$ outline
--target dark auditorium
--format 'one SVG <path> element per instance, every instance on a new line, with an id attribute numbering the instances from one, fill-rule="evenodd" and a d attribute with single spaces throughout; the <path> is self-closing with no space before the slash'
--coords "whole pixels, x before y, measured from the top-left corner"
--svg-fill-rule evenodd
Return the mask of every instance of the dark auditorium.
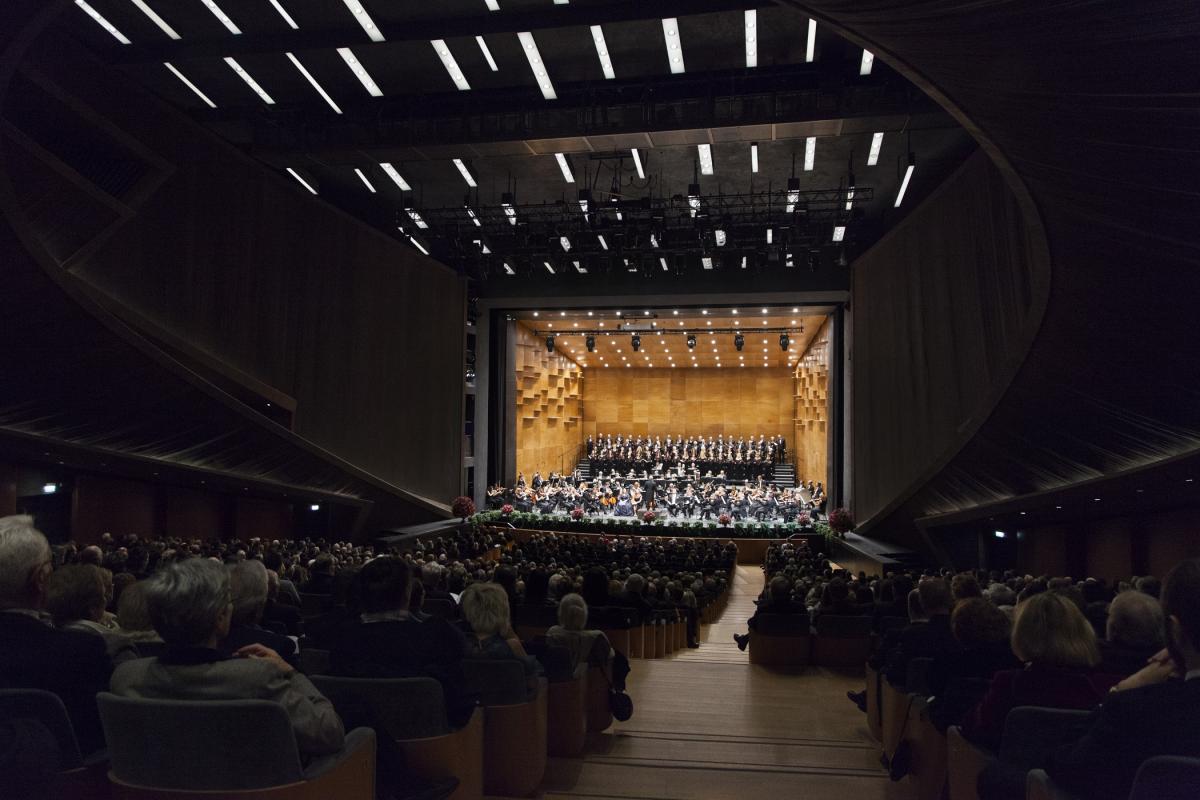
<path id="1" fill-rule="evenodd" d="M 1166 0 L 2 0 L 0 21 L 0 800 L 727 800 L 745 795 L 816 800 L 1192 800 L 1200 797 L 1200 274 L 1199 3 Z"/>

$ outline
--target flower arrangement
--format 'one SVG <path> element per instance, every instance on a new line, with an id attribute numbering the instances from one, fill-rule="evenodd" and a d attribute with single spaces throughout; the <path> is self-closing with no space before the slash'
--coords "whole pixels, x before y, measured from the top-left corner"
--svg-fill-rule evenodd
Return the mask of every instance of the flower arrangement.
<path id="1" fill-rule="evenodd" d="M 514 511 L 514 507 L 510 504 L 504 504 L 501 509 L 501 514 L 505 516 L 511 515 Z"/>
<path id="2" fill-rule="evenodd" d="M 723 513 L 719 515 L 718 520 L 719 524 L 723 526 L 728 526 L 731 521 L 731 516 L 727 513 Z"/>
<path id="3" fill-rule="evenodd" d="M 839 507 L 832 510 L 829 514 L 828 522 L 831 529 L 840 536 L 844 536 L 845 533 L 853 530 L 855 526 L 853 514 L 847 509 L 843 507 Z"/>
<path id="4" fill-rule="evenodd" d="M 474 515 L 476 511 L 475 504 L 471 498 L 464 496 L 458 496 L 452 501 L 451 508 L 453 514 L 465 521 L 467 517 Z"/>
<path id="5" fill-rule="evenodd" d="M 577 521 L 583 518 L 584 512 L 581 507 L 574 507 L 570 513 L 571 518 Z"/>
<path id="6" fill-rule="evenodd" d="M 797 517 L 796 522 L 799 527 L 806 528 L 812 525 L 812 521 L 811 516 L 806 513 L 800 513 Z"/>
<path id="7" fill-rule="evenodd" d="M 656 518 L 655 512 L 647 510 L 642 517 L 644 523 L 648 524 L 653 523 Z"/>

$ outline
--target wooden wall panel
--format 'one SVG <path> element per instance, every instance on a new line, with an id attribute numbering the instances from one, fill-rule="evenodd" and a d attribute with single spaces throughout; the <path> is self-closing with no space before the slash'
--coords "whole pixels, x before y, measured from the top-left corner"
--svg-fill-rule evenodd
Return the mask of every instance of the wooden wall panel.
<path id="1" fill-rule="evenodd" d="M 583 397 L 583 437 L 624 434 L 660 436 L 746 436 L 784 436 L 791 452 L 794 439 L 794 380 L 789 368 L 692 369 L 648 368 L 627 369 L 589 368 L 586 372 Z"/>
<path id="2" fill-rule="evenodd" d="M 72 538 L 77 542 L 85 544 L 98 542 L 103 533 L 109 532 L 117 537 L 132 534 L 152 539 L 157 534 L 156 518 L 156 492 L 152 485 L 142 482 L 79 474 L 75 482 L 71 530 Z"/>
<path id="3" fill-rule="evenodd" d="M 823 482 L 828 487 L 829 411 L 829 356 L 831 344 L 831 322 L 826 319 L 796 368 L 795 379 L 794 457 L 798 479 Z"/>
<path id="4" fill-rule="evenodd" d="M 516 344 L 515 362 L 516 380 L 516 469 L 529 480 L 535 470 L 545 475 L 552 471 L 565 472 L 573 471 L 583 440 L 582 428 L 583 406 L 582 396 L 583 368 L 559 352 L 547 353 L 543 339 L 534 336 L 528 328 L 520 324 L 515 326 Z"/>
<path id="5" fill-rule="evenodd" d="M 231 499 L 225 496 L 177 487 L 169 487 L 167 491 L 166 514 L 166 531 L 168 535 L 186 538 L 217 539 L 228 538 L 232 533 L 229 516 Z"/>

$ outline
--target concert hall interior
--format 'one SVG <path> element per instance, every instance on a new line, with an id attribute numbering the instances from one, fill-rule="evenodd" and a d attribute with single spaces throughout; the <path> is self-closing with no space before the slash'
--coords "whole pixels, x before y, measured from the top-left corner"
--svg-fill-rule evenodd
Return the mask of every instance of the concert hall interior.
<path id="1" fill-rule="evenodd" d="M 0 796 L 85 800 L 411 800 L 504 798 L 721 800 L 746 794 L 870 800 L 1175 800 L 1200 794 L 1200 378 L 1196 330 L 1200 241 L 1196 108 L 1200 23 L 1197 0 L 62 0 L 1 0 L 0 42 Z"/>

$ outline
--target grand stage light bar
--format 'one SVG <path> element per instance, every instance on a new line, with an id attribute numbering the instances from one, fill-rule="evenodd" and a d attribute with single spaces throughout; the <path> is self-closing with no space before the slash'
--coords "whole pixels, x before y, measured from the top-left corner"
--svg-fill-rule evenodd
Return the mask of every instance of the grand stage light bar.
<path id="1" fill-rule="evenodd" d="M 708 175 L 713 175 L 713 164 L 711 146 L 710 144 L 698 144 L 698 152 L 701 174 Z"/>
<path id="2" fill-rule="evenodd" d="M 317 195 L 318 194 L 317 190 L 294 169 L 287 166 L 286 171 L 312 194 Z"/>
<path id="3" fill-rule="evenodd" d="M 531 32 L 518 32 L 518 38 L 535 78 L 538 83 L 544 98 L 548 100 L 556 99 L 556 94 L 553 85 L 539 51 L 535 40 Z"/>
<path id="4" fill-rule="evenodd" d="M 377 193 L 376 189 L 360 168 L 354 168 L 354 171 L 366 187 L 371 193 Z"/>
<path id="5" fill-rule="evenodd" d="M 434 39 L 430 42 L 455 85 L 461 91 L 467 91 L 471 88 L 463 73 L 445 41 L 441 39 Z"/>
<path id="6" fill-rule="evenodd" d="M 249 73 L 232 57 L 224 57 L 224 61 L 266 104 L 271 105 L 275 104 L 275 101 Z"/>
<path id="7" fill-rule="evenodd" d="M 874 166 L 878 163 L 884 136 L 884 132 L 875 132 L 873 134 L 867 162 L 868 166 Z"/>
<path id="8" fill-rule="evenodd" d="M 160 16 L 142 0 L 129 0 L 140 10 L 161 30 L 172 40 L 180 40 L 181 36 Z"/>
<path id="9" fill-rule="evenodd" d="M 350 48 L 344 47 L 336 48 L 339 55 L 347 65 L 370 95 L 376 97 L 381 97 L 383 94 L 379 87 L 355 56 Z"/>
<path id="10" fill-rule="evenodd" d="M 283 6 L 279 0 L 268 0 L 271 4 L 292 30 L 298 30 L 299 26 Z"/>
<path id="11" fill-rule="evenodd" d="M 662 24 L 671 74 L 681 74 L 685 72 L 685 66 L 683 58 L 682 45 L 679 34 L 677 19 L 673 17 L 663 19 Z"/>
<path id="12" fill-rule="evenodd" d="M 644 180 L 645 176 L 644 170 L 640 155 L 637 148 L 631 148 L 631 151 L 635 166 L 639 179 Z"/>
<path id="13" fill-rule="evenodd" d="M 242 32 L 226 13 L 218 6 L 214 0 L 200 0 L 226 28 L 231 33 L 239 36 Z"/>
<path id="14" fill-rule="evenodd" d="M 615 74 L 601 25 L 591 25 L 590 30 L 598 57 L 603 71 L 604 77 L 609 80 L 615 79 Z"/>
<path id="15" fill-rule="evenodd" d="M 477 188 L 477 182 L 461 158 L 454 158 L 452 161 L 470 188 Z"/>
<path id="16" fill-rule="evenodd" d="M 758 63 L 756 14 L 758 13 L 753 9 L 749 9 L 744 11 L 745 29 L 746 59 L 746 68 L 752 68 L 757 67 Z"/>
<path id="17" fill-rule="evenodd" d="M 805 148 L 804 165 L 804 171 L 813 171 L 815 163 L 815 157 L 816 137 L 810 136 L 806 138 Z"/>
<path id="18" fill-rule="evenodd" d="M 343 0 L 344 3 L 351 12 L 355 19 L 373 42 L 381 42 L 386 40 L 378 27 L 373 21 L 359 0 Z"/>
<path id="19" fill-rule="evenodd" d="M 807 30 L 806 51 L 805 60 L 810 63 L 815 60 L 815 48 L 817 24 L 815 20 L 810 18 L 808 22 Z"/>
<path id="20" fill-rule="evenodd" d="M 863 52 L 860 67 L 860 76 L 866 76 L 871 74 L 874 58 L 873 54 L 868 50 L 864 49 Z"/>
<path id="21" fill-rule="evenodd" d="M 122 44 L 127 45 L 132 42 L 119 30 L 93 7 L 84 0 L 75 0 L 75 4 L 105 30 Z"/>
<path id="22" fill-rule="evenodd" d="M 479 48 L 488 64 L 491 71 L 496 72 L 498 71 L 498 67 L 483 36 L 477 35 L 475 39 Z"/>
<path id="23" fill-rule="evenodd" d="M 575 180 L 570 164 L 566 155 L 562 153 L 555 153 L 555 157 L 566 182 L 574 184 Z"/>
<path id="24" fill-rule="evenodd" d="M 380 162 L 379 165 L 384 171 L 402 191 L 411 191 L 411 187 L 390 162 Z"/>
<path id="25" fill-rule="evenodd" d="M 293 53 L 289 52 L 285 55 L 297 69 L 306 79 L 331 108 L 338 114 L 342 114 L 342 110 L 333 100 L 330 96 L 302 64 Z"/>
<path id="26" fill-rule="evenodd" d="M 217 108 L 216 104 L 191 81 L 169 62 L 164 62 L 164 66 L 170 71 L 186 86 L 211 108 Z"/>

